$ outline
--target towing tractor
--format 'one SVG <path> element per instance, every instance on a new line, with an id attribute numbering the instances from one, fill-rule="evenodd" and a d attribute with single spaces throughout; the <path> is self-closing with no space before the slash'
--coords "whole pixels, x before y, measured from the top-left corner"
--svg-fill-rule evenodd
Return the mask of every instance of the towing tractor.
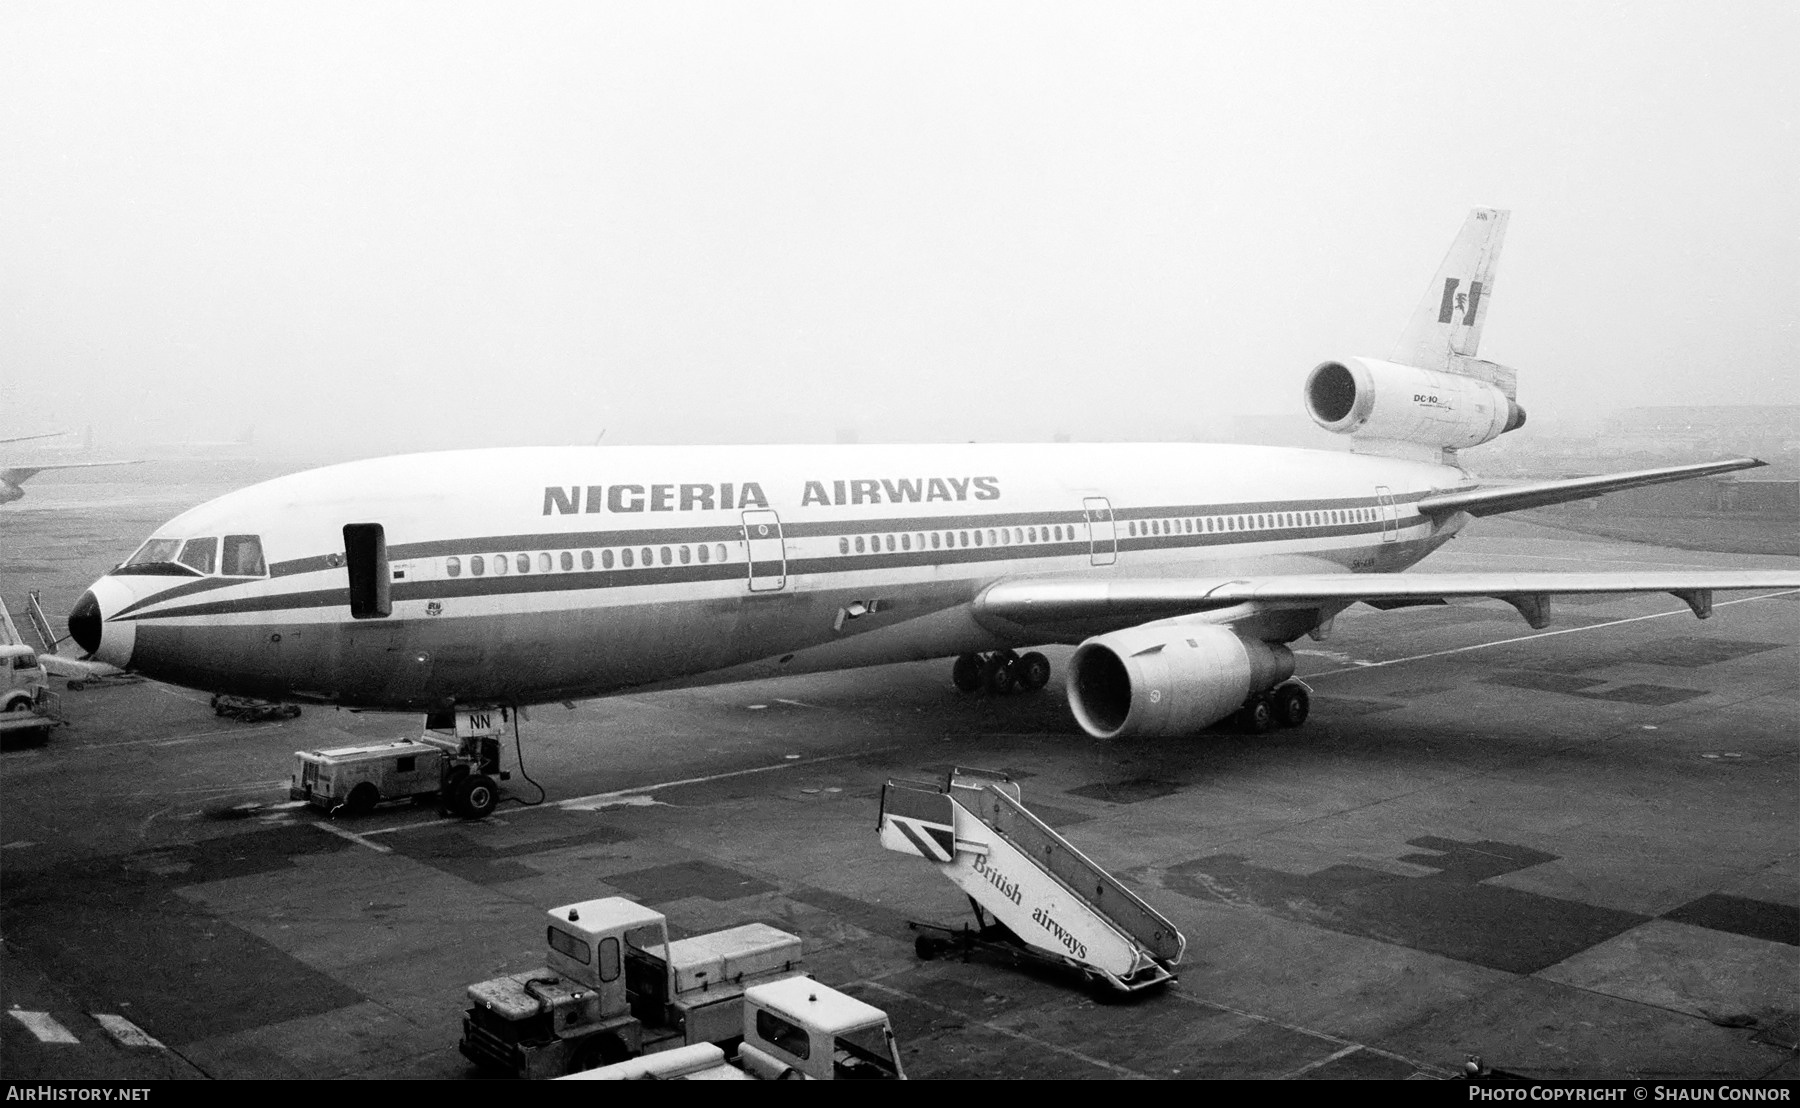
<path id="1" fill-rule="evenodd" d="M 552 1078 L 666 1050 L 710 1043 L 733 1043 L 746 1034 L 743 997 L 752 986 L 801 977 L 801 939 L 767 925 L 754 923 L 670 942 L 664 914 L 625 898 L 611 896 L 556 908 L 548 912 L 546 966 L 470 985 L 459 1050 L 482 1068 L 526 1078 Z"/>
<path id="2" fill-rule="evenodd" d="M 432 714 L 427 717 L 425 730 L 417 740 L 298 752 L 289 796 L 335 813 L 365 814 L 378 804 L 394 800 L 439 798 L 449 809 L 471 820 L 490 815 L 499 800 L 499 781 L 510 780 L 510 773 L 500 771 L 500 741 L 508 716 L 505 709 Z"/>
<path id="3" fill-rule="evenodd" d="M 720 1045 L 704 1043 L 629 1060 L 571 1075 L 564 1080 L 723 1080 L 841 1079 L 905 1080 L 896 1040 L 885 1011 L 803 976 L 749 988 L 744 993 L 742 1018 L 743 1040 L 730 1060 Z"/>
<path id="4" fill-rule="evenodd" d="M 49 691 L 48 675 L 35 650 L 23 644 L 0 645 L 0 739 L 21 739 L 31 742 L 41 741 L 55 728 L 64 723 L 57 696 Z"/>

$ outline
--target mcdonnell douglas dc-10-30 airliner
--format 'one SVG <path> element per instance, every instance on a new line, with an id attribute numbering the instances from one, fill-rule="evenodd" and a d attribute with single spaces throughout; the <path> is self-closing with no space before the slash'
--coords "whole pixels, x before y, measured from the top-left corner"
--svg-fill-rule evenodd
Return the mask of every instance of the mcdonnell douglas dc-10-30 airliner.
<path id="1" fill-rule="evenodd" d="M 1319 426 L 1352 437 L 1351 453 L 1232 445 L 1146 444 L 489 448 L 365 460 L 286 476 L 215 499 L 169 521 L 77 601 L 68 628 L 90 658 L 183 686 L 259 698 L 424 713 L 533 705 L 640 690 L 957 656 L 951 675 L 964 690 L 1044 686 L 1050 666 L 1033 644 L 1079 644 L 1068 665 L 1067 698 L 1080 727 L 1099 739 L 1192 732 L 1236 714 L 1250 729 L 1300 722 L 1309 709 L 1288 645 L 1359 601 L 1386 608 L 1466 597 L 1500 597 L 1542 627 L 1552 594 L 1669 592 L 1706 618 L 1714 590 L 1800 588 L 1800 573 L 1696 570 L 1649 573 L 1405 573 L 1476 517 L 1763 464 L 1748 458 L 1574 479 L 1485 488 L 1456 456 L 1523 424 L 1512 369 L 1475 357 L 1509 213 L 1473 210 L 1391 357 L 1325 360 L 1305 380 L 1304 403 Z"/>

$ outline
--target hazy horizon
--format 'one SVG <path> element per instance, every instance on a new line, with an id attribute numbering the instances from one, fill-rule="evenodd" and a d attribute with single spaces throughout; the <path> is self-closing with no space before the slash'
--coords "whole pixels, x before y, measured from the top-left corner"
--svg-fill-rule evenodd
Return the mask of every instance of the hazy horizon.
<path id="1" fill-rule="evenodd" d="M 1300 381 L 1321 359 L 1387 353 L 1469 207 L 1514 212 L 1481 354 L 1516 367 L 1533 426 L 1589 420 L 1625 406 L 1800 403 L 1800 249 L 1792 4 L 1513 5 L 1482 11 L 1428 4 L 1322 5 L 306 5 L 13 3 L 0 11 L 5 203 L 0 205 L 0 436 L 92 427 L 97 449 L 233 439 L 252 426 L 258 453 L 334 457 L 482 445 L 683 442 L 1216 438 L 1237 416 L 1299 413 Z"/>

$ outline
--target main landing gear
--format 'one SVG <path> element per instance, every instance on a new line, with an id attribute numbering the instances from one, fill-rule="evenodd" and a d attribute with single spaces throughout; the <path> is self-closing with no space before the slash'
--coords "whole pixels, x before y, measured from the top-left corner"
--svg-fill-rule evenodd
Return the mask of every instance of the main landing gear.
<path id="1" fill-rule="evenodd" d="M 1310 696 L 1304 685 L 1290 681 L 1264 693 L 1253 694 L 1229 720 L 1240 730 L 1252 734 L 1264 734 L 1278 726 L 1286 728 L 1297 727 L 1305 721 L 1310 711 Z"/>
<path id="2" fill-rule="evenodd" d="M 952 682 L 958 690 L 967 693 L 983 690 L 996 695 L 1003 695 L 1012 691 L 1033 691 L 1043 688 L 1051 677 L 1050 661 L 1042 653 L 1030 652 L 1021 656 L 1008 650 L 985 655 L 965 654 L 957 658 L 952 669 Z"/>

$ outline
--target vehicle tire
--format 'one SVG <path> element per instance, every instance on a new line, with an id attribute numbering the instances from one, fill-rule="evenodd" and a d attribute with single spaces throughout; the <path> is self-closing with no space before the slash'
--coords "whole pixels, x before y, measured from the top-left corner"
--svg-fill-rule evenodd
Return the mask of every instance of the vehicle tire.
<path id="1" fill-rule="evenodd" d="M 1013 660 L 1007 656 L 998 654 L 991 657 L 983 669 L 982 684 L 986 691 L 995 695 L 1004 695 L 1011 692 L 1016 682 Z"/>
<path id="2" fill-rule="evenodd" d="M 1267 733 L 1274 726 L 1275 720 L 1273 705 L 1267 696 L 1259 694 L 1250 698 L 1240 711 L 1240 718 L 1243 729 L 1249 734 L 1258 735 Z"/>
<path id="3" fill-rule="evenodd" d="M 972 654 L 965 654 L 958 657 L 953 665 L 951 676 L 953 683 L 958 690 L 965 693 L 971 693 L 982 687 L 983 667 L 979 656 Z"/>
<path id="4" fill-rule="evenodd" d="M 1281 726 L 1290 728 L 1300 726 L 1308 717 L 1310 710 L 1310 695 L 1303 686 L 1296 684 L 1288 684 L 1277 688 L 1273 695 L 1275 716 Z"/>
<path id="5" fill-rule="evenodd" d="M 578 1044 L 571 1050 L 566 1072 L 572 1074 L 584 1072 L 627 1059 L 629 1054 L 623 1043 L 613 1034 L 607 1033 L 592 1036 Z"/>
<path id="6" fill-rule="evenodd" d="M 380 800 L 379 790 L 372 783 L 363 782 L 353 788 L 342 806 L 345 813 L 354 816 L 364 815 L 373 810 Z"/>
<path id="7" fill-rule="evenodd" d="M 479 774 L 466 777 L 458 784 L 453 806 L 464 817 L 470 819 L 483 819 L 494 810 L 499 798 L 497 784 L 489 777 Z"/>
<path id="8" fill-rule="evenodd" d="M 85 687 L 82 681 L 78 680 L 70 680 L 66 682 L 66 688 L 70 691 L 82 691 Z"/>
<path id="9" fill-rule="evenodd" d="M 1015 666 L 1019 687 L 1027 691 L 1035 691 L 1044 687 L 1049 682 L 1051 675 L 1051 665 L 1046 656 L 1037 652 L 1031 652 L 1022 656 Z"/>

